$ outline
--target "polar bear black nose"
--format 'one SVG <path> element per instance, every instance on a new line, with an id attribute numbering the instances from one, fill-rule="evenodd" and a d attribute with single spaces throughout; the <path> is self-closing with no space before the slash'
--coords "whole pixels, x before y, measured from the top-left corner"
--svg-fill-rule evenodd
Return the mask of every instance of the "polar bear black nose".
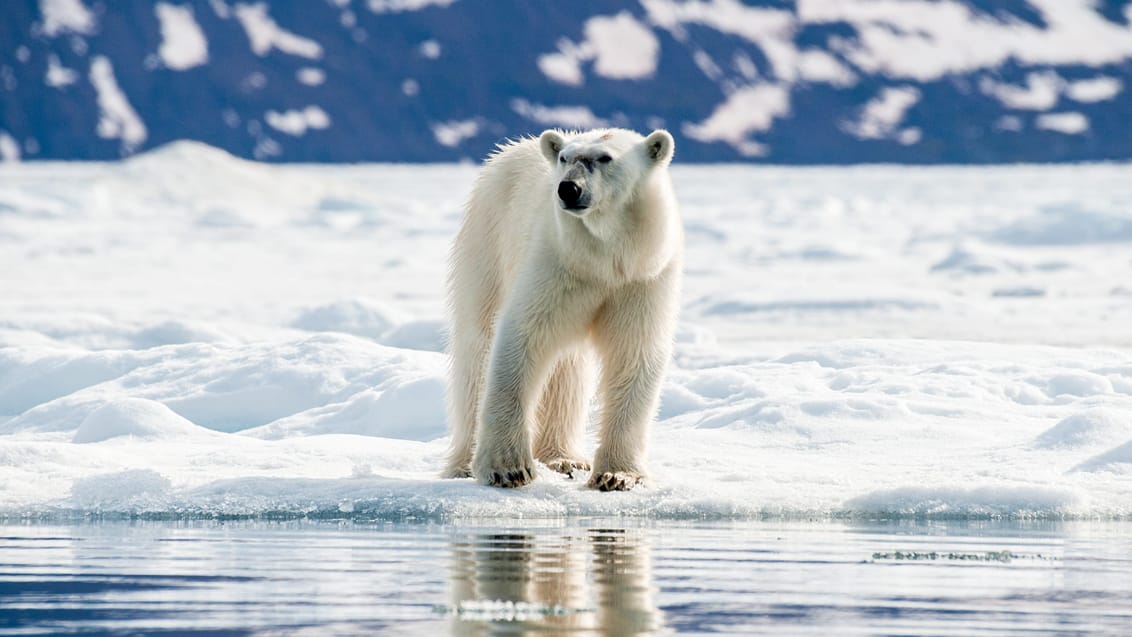
<path id="1" fill-rule="evenodd" d="M 580 186 L 575 182 L 567 180 L 561 182 L 558 186 L 557 192 L 565 207 L 569 208 L 573 208 L 577 207 L 582 193 Z"/>

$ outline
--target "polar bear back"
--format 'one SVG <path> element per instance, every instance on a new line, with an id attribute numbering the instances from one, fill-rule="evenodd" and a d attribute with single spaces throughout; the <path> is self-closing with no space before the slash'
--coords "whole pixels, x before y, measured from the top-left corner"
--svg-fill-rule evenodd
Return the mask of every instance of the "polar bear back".
<path id="1" fill-rule="evenodd" d="M 505 296 L 527 251 L 535 244 L 540 225 L 536 217 L 541 214 L 549 214 L 554 186 L 550 167 L 540 153 L 538 140 L 527 138 L 504 145 L 488 159 L 478 176 L 466 206 L 464 221 L 454 248 L 452 268 L 467 270 L 455 273 L 459 279 L 470 282 L 479 279 L 494 288 L 494 295 Z"/>

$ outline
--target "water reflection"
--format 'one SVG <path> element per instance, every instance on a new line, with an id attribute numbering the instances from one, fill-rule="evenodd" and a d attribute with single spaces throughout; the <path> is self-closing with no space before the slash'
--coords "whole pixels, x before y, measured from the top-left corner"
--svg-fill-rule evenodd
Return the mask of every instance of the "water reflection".
<path id="1" fill-rule="evenodd" d="M 661 522 L 623 528 L 623 520 L 468 522 L 457 524 L 270 522 L 113 523 L 69 525 L 0 525 L 0 634 L 37 634 L 320 635 L 639 635 L 655 633 L 993 635 L 1129 634 L 1132 618 L 1132 525 L 1121 523 L 1019 523 Z"/>
<path id="2" fill-rule="evenodd" d="M 651 555 L 646 536 L 630 529 L 589 529 L 581 532 L 547 535 L 519 533 L 485 533 L 452 540 L 449 599 L 450 631 L 453 635 L 470 636 L 544 634 L 547 630 L 623 636 L 649 634 L 661 627 L 661 614 L 656 607 L 651 579 Z"/>

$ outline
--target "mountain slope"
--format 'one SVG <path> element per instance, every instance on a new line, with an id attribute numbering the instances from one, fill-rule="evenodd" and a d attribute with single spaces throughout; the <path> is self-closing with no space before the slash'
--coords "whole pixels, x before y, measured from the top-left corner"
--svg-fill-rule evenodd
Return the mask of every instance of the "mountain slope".
<path id="1" fill-rule="evenodd" d="M 322 2 L 8 0 L 0 24 L 0 157 L 87 159 L 120 157 L 178 139 L 196 139 L 244 157 L 285 161 L 448 161 L 481 157 L 500 139 L 552 127 L 624 126 L 644 130 L 665 126 L 677 136 L 680 161 L 766 161 L 778 163 L 1075 161 L 1131 158 L 1132 2 L 1076 0 L 766 0 L 744 4 L 736 0 L 534 3 L 517 0 L 329 0 Z"/>

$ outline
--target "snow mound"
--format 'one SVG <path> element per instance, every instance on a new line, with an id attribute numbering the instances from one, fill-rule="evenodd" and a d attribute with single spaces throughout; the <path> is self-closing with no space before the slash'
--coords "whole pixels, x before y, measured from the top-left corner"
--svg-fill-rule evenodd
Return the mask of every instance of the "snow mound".
<path id="1" fill-rule="evenodd" d="M 366 299 L 347 299 L 319 305 L 305 309 L 290 323 L 290 327 L 313 332 L 338 332 L 370 339 L 392 347 L 435 352 L 444 352 L 447 336 L 447 322 L 439 319 L 408 320 L 403 312 L 390 305 Z"/>
<path id="2" fill-rule="evenodd" d="M 322 332 L 339 332 L 378 340 L 404 319 L 397 311 L 381 303 L 360 299 L 351 299 L 321 305 L 304 310 L 298 317 L 291 322 L 292 327 L 309 331 Z"/>
<path id="3" fill-rule="evenodd" d="M 147 349 L 153 347 L 168 345 L 194 343 L 219 343 L 233 341 L 232 337 L 208 323 L 192 321 L 176 320 L 166 320 L 142 328 L 132 335 L 130 342 L 133 349 Z"/>
<path id="4" fill-rule="evenodd" d="M 949 254 L 943 259 L 931 266 L 931 272 L 956 272 L 975 275 L 996 273 L 1002 271 L 1006 265 L 1000 261 L 979 253 L 966 246 L 955 246 Z"/>
<path id="5" fill-rule="evenodd" d="M 14 416 L 62 397 L 126 374 L 141 363 L 134 354 L 114 352 L 95 353 L 65 349 L 33 347 L 0 348 L 0 415 Z M 0 430 L 6 429 L 0 424 Z"/>
<path id="6" fill-rule="evenodd" d="M 392 329 L 381 337 L 380 341 L 387 346 L 436 352 L 444 352 L 447 340 L 447 322 L 442 320 L 417 320 L 406 322 Z"/>
<path id="7" fill-rule="evenodd" d="M 1045 393 L 1053 399 L 1062 399 L 1066 397 L 1081 398 L 1109 394 L 1113 392 L 1112 382 L 1106 376 L 1083 370 L 1068 370 L 1043 377 L 1034 379 L 1034 383 L 1042 388 Z"/>
<path id="8" fill-rule="evenodd" d="M 219 165 L 240 165 L 255 169 L 257 164 L 235 156 L 224 150 L 198 141 L 185 139 L 173 141 L 127 158 L 124 163 L 125 167 L 163 170 L 171 164 L 179 166 L 186 172 L 190 172 L 194 169 L 208 168 L 213 169 Z"/>
<path id="9" fill-rule="evenodd" d="M 402 376 L 439 375 L 442 365 L 435 354 L 393 349 L 345 335 L 325 334 L 298 340 L 226 346 L 188 344 L 134 351 L 70 352 L 71 362 L 56 362 L 63 354 L 57 350 L 17 349 L 9 354 L 13 359 L 11 377 L 18 380 L 6 395 L 0 378 L 0 406 L 18 415 L 0 425 L 0 431 L 17 432 L 72 431 L 109 397 L 124 395 L 158 401 L 193 423 L 212 430 L 230 433 L 258 427 L 292 415 L 343 401 L 361 392 Z M 16 393 L 36 379 L 55 391 Z"/>
<path id="10" fill-rule="evenodd" d="M 1132 417 L 1129 413 L 1103 408 L 1094 408 L 1064 418 L 1051 428 L 1041 433 L 1034 441 L 1034 447 L 1042 449 L 1075 448 L 1114 443 L 1132 436 Z"/>
<path id="11" fill-rule="evenodd" d="M 443 436 L 446 430 L 443 377 L 426 376 L 418 378 L 397 378 L 375 389 L 362 391 L 345 401 L 299 413 L 242 433 L 257 438 L 276 440 L 303 435 L 349 434 L 409 440 L 429 441 Z"/>
<path id="12" fill-rule="evenodd" d="M 140 438 L 158 439 L 190 436 L 208 432 L 177 414 L 161 403 L 149 400 L 133 398 L 113 399 L 94 410 L 84 419 L 75 432 L 72 441 L 76 443 L 88 443 L 99 442 L 122 436 L 132 436 Z"/>
<path id="13" fill-rule="evenodd" d="M 1087 209 L 1074 202 L 1045 206 L 1037 213 L 1005 225 L 992 233 L 990 238 L 1001 243 L 1019 245 L 1073 245 L 1132 241 L 1132 218 L 1123 213 Z"/>
<path id="14" fill-rule="evenodd" d="M 1075 471 L 1091 473 L 1102 472 L 1111 472 L 1127 476 L 1132 476 L 1132 439 L 1125 443 L 1085 461 L 1073 469 Z"/>

